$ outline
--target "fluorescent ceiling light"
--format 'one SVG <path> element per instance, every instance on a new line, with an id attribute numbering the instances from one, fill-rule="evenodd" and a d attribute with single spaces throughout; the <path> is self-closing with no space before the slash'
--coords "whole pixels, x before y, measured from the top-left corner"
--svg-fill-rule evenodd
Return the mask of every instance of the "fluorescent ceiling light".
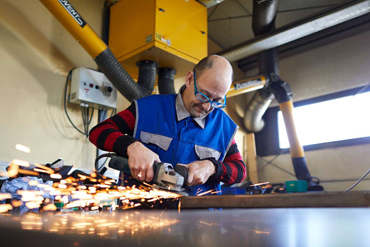
<path id="1" fill-rule="evenodd" d="M 337 11 L 300 25 L 254 42 L 245 45 L 225 53 L 221 55 L 231 62 L 233 62 L 250 56 L 258 53 L 262 51 L 274 48 L 323 30 L 342 23 L 357 17 L 361 16 L 370 12 L 370 0 L 355 4 L 343 9 Z"/>

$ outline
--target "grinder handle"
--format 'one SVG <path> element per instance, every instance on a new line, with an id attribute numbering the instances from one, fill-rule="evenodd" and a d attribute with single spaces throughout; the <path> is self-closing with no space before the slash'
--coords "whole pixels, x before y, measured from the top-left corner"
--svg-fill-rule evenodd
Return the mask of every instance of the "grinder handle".
<path id="1" fill-rule="evenodd" d="M 130 174 L 131 176 L 131 173 L 128 162 L 128 159 L 118 155 L 111 155 L 111 160 L 110 160 L 108 165 L 110 168 L 118 170 L 126 174 Z M 157 162 L 154 162 L 153 167 L 154 173 L 156 173 L 157 167 Z"/>
<path id="2" fill-rule="evenodd" d="M 184 177 L 184 186 L 186 182 L 187 182 L 189 174 L 189 171 L 187 166 L 177 164 L 174 169 L 175 171 L 176 172 L 182 176 Z"/>

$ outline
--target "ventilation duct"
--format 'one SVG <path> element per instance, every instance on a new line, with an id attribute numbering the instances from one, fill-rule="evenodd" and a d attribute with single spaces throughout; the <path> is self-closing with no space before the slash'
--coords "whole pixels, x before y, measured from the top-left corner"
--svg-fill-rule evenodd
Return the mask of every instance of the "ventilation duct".
<path id="1" fill-rule="evenodd" d="M 274 98 L 273 93 L 266 89 L 261 89 L 256 92 L 248 105 L 244 115 L 244 124 L 247 130 L 251 132 L 258 132 L 262 130 L 264 126 L 264 122 L 262 118 L 268 107 Z M 253 5 L 253 18 L 252 25 L 255 36 L 261 35 L 273 31 L 275 28 L 275 19 L 279 2 L 278 0 L 262 1 L 254 0 Z M 265 74 L 272 73 L 279 74 L 278 63 L 278 54 L 276 48 L 264 51 L 259 54 L 259 66 L 260 74 Z"/>
<path id="2" fill-rule="evenodd" d="M 317 41 L 323 40 L 332 36 L 346 31 L 355 29 L 365 24 L 370 23 L 370 14 L 366 14 L 346 22 L 321 31 L 302 38 L 289 43 L 278 47 L 278 53 L 281 55 L 285 53 Z M 250 68 L 254 68 L 259 58 L 257 54 L 252 56 L 238 61 L 238 66 L 241 70 L 247 72 Z M 364 30 L 355 31 L 356 34 Z M 320 44 L 325 44 L 325 41 Z"/>
<path id="3" fill-rule="evenodd" d="M 175 94 L 174 81 L 175 76 L 176 74 L 176 70 L 172 68 L 160 68 L 158 72 L 158 85 L 159 93 L 162 94 Z"/>
<path id="4" fill-rule="evenodd" d="M 149 61 L 138 62 L 139 70 L 139 75 L 138 82 L 136 83 L 117 60 L 109 48 L 106 49 L 94 59 L 99 68 L 106 76 L 123 96 L 131 102 L 133 100 L 138 99 L 151 94 L 153 90 L 155 84 L 157 63 Z"/>
<path id="5" fill-rule="evenodd" d="M 220 55 L 232 62 L 251 56 L 265 50 L 271 49 L 288 43 L 334 26 L 368 13 L 370 13 L 370 1 L 353 1 L 355 2 L 345 3 L 332 9 L 321 12 L 321 14 L 301 20 L 281 28 L 270 34 L 261 36 L 236 47 L 230 49 L 224 52 Z M 272 1 L 256 1 L 262 3 Z"/>

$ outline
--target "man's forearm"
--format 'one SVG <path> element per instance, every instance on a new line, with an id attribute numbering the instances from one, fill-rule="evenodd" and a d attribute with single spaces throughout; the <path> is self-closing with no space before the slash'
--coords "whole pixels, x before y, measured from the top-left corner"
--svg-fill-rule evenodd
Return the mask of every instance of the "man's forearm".
<path id="1" fill-rule="evenodd" d="M 96 146 L 100 149 L 108 151 L 115 152 L 120 155 L 126 156 L 127 152 L 127 147 L 138 140 L 132 137 L 135 123 L 136 112 L 134 103 L 132 103 L 130 107 L 114 116 L 100 123 L 96 126 L 90 131 L 89 140 Z"/>
<path id="2" fill-rule="evenodd" d="M 246 176 L 246 168 L 238 149 L 236 144 L 234 140 L 223 162 L 213 159 L 212 161 L 216 168 L 215 173 L 213 176 L 216 179 L 228 185 L 235 184 L 233 183 L 238 183 L 244 180 Z"/>

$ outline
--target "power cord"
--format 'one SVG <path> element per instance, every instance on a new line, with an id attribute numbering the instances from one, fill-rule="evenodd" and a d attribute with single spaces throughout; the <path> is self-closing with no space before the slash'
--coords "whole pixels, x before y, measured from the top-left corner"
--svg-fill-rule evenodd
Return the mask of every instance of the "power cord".
<path id="1" fill-rule="evenodd" d="M 101 155 L 95 159 L 95 170 L 101 174 L 103 175 L 107 169 L 107 168 L 104 167 L 105 165 L 106 161 L 107 163 L 108 158 L 113 157 L 111 156 L 115 154 L 110 153 L 106 153 Z M 102 158 L 104 158 L 105 156 L 106 158 L 103 164 L 99 167 L 99 163 L 98 161 Z M 102 169 L 101 169 L 102 167 L 104 168 Z"/>
<path id="2" fill-rule="evenodd" d="M 117 108 L 113 108 L 110 116 L 111 117 L 116 114 L 117 114 Z"/>
<path id="3" fill-rule="evenodd" d="M 344 191 L 347 192 L 351 190 L 356 186 L 359 184 L 357 183 L 360 183 L 370 172 L 370 168 L 358 181 L 349 188 L 346 190 Z"/>
<path id="4" fill-rule="evenodd" d="M 273 158 L 265 164 L 260 168 L 259 167 L 258 172 L 260 171 L 270 164 L 272 164 L 272 162 L 280 156 L 280 155 L 289 150 L 289 148 L 288 148 L 281 150 L 279 154 L 275 155 L 275 157 Z"/>
<path id="5" fill-rule="evenodd" d="M 92 119 L 94 112 L 94 108 L 91 108 L 91 116 L 90 113 L 90 107 L 87 106 L 83 104 L 81 104 L 81 112 L 83 123 L 85 134 L 87 137 L 89 134 L 89 126 L 92 120 Z"/>
<path id="6" fill-rule="evenodd" d="M 73 70 L 70 70 L 67 76 L 65 85 L 64 98 L 64 110 L 69 121 L 74 128 L 80 133 L 86 136 L 86 132 L 81 131 L 81 130 L 76 127 L 70 118 L 67 110 L 67 93 L 68 83 L 70 79 L 72 73 L 75 68 L 71 69 Z"/>
<path id="7" fill-rule="evenodd" d="M 261 159 L 267 162 L 263 168 L 268 165 L 271 165 L 284 172 L 294 177 L 296 177 L 296 175 L 281 167 L 277 165 L 272 162 L 274 160 L 270 160 L 270 161 L 260 156 L 257 156 L 257 158 Z M 258 171 L 260 171 L 259 169 Z"/>

